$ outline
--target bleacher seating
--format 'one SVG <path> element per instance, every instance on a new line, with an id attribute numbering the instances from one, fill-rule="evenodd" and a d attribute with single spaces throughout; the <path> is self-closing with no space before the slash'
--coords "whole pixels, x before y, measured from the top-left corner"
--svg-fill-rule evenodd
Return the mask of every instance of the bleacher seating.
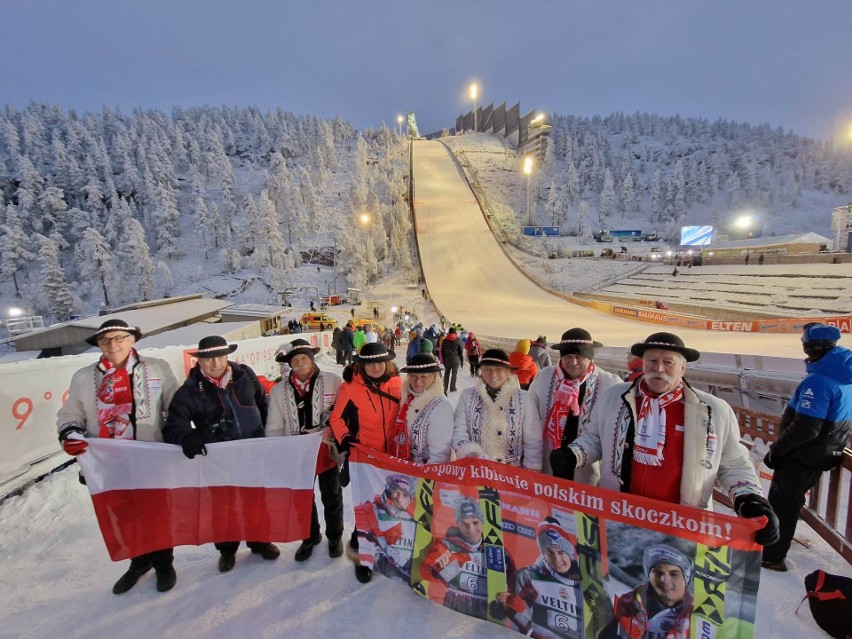
<path id="1" fill-rule="evenodd" d="M 757 312 L 775 316 L 807 316 L 815 313 L 833 315 L 852 314 L 852 264 L 794 264 L 790 265 L 736 265 L 691 267 L 667 265 L 651 266 L 641 272 L 586 292 L 584 296 L 599 296 L 603 299 L 619 298 L 625 304 L 632 300 L 646 304 L 661 301 L 673 309 L 675 305 L 683 305 Z M 672 274 L 677 267 L 677 275 Z"/>

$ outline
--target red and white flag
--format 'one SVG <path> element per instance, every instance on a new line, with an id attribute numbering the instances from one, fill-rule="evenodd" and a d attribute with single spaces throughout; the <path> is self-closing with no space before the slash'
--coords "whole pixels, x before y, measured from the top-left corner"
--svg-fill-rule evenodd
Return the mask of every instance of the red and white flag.
<path id="1" fill-rule="evenodd" d="M 187 459 L 179 446 L 124 440 L 91 438 L 86 452 L 77 457 L 86 479 L 104 540 L 111 558 L 116 561 L 164 548 L 221 541 L 293 541 L 309 537 L 315 468 L 321 434 L 294 437 L 256 438 L 206 445 L 208 455 Z"/>

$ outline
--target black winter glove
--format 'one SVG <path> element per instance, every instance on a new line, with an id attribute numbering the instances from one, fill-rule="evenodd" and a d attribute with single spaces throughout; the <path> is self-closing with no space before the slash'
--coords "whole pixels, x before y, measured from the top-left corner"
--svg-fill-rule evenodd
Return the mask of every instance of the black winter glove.
<path id="1" fill-rule="evenodd" d="M 350 482 L 349 461 L 349 456 L 346 452 L 345 458 L 339 470 L 339 482 L 342 487 L 348 486 Z"/>
<path id="2" fill-rule="evenodd" d="M 206 455 L 207 451 L 201 434 L 195 430 L 193 430 L 185 436 L 181 444 L 184 455 L 191 460 L 197 455 Z"/>
<path id="3" fill-rule="evenodd" d="M 780 539 L 779 521 L 771 506 L 767 500 L 760 495 L 751 493 L 739 496 L 735 501 L 734 508 L 738 516 L 745 518 L 754 518 L 762 516 L 766 516 L 768 521 L 763 528 L 755 532 L 755 541 L 759 544 L 766 546 L 776 543 Z"/>
<path id="4" fill-rule="evenodd" d="M 552 450 L 550 454 L 550 462 L 554 477 L 570 480 L 574 480 L 574 474 L 577 464 L 577 459 L 573 452 L 568 449 L 560 449 Z"/>
<path id="5" fill-rule="evenodd" d="M 337 445 L 338 455 L 347 454 L 349 453 L 351 446 L 351 441 L 350 437 L 347 433 Z"/>

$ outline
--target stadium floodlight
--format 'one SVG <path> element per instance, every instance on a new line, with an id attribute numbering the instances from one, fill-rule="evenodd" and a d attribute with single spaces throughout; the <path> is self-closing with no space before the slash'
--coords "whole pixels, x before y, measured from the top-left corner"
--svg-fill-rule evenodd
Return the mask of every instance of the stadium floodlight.
<path id="1" fill-rule="evenodd" d="M 470 96 L 473 102 L 474 127 L 473 128 L 475 133 L 477 130 L 477 124 L 476 101 L 478 93 L 478 87 L 476 83 L 473 83 L 470 88 Z"/>
<path id="2" fill-rule="evenodd" d="M 752 227 L 754 220 L 751 215 L 746 214 L 740 216 L 734 221 L 734 225 L 738 228 L 745 231 Z"/>
<path id="3" fill-rule="evenodd" d="M 533 160 L 531 156 L 526 156 L 524 161 L 523 172 L 527 177 L 527 204 L 528 222 L 527 226 L 532 226 L 531 217 L 531 204 L 530 183 L 533 166 Z"/>

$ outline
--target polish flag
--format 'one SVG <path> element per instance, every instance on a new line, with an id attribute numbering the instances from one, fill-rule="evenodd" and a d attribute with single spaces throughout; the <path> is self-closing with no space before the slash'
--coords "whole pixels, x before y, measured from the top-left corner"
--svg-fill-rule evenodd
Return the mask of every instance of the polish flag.
<path id="1" fill-rule="evenodd" d="M 187 459 L 178 445 L 90 437 L 86 452 L 77 458 L 87 482 L 103 537 L 112 560 L 117 561 L 163 548 L 223 541 L 287 542 L 309 537 L 316 459 L 322 436 L 318 433 L 293 437 L 254 438 L 206 445 L 208 455 Z"/>

